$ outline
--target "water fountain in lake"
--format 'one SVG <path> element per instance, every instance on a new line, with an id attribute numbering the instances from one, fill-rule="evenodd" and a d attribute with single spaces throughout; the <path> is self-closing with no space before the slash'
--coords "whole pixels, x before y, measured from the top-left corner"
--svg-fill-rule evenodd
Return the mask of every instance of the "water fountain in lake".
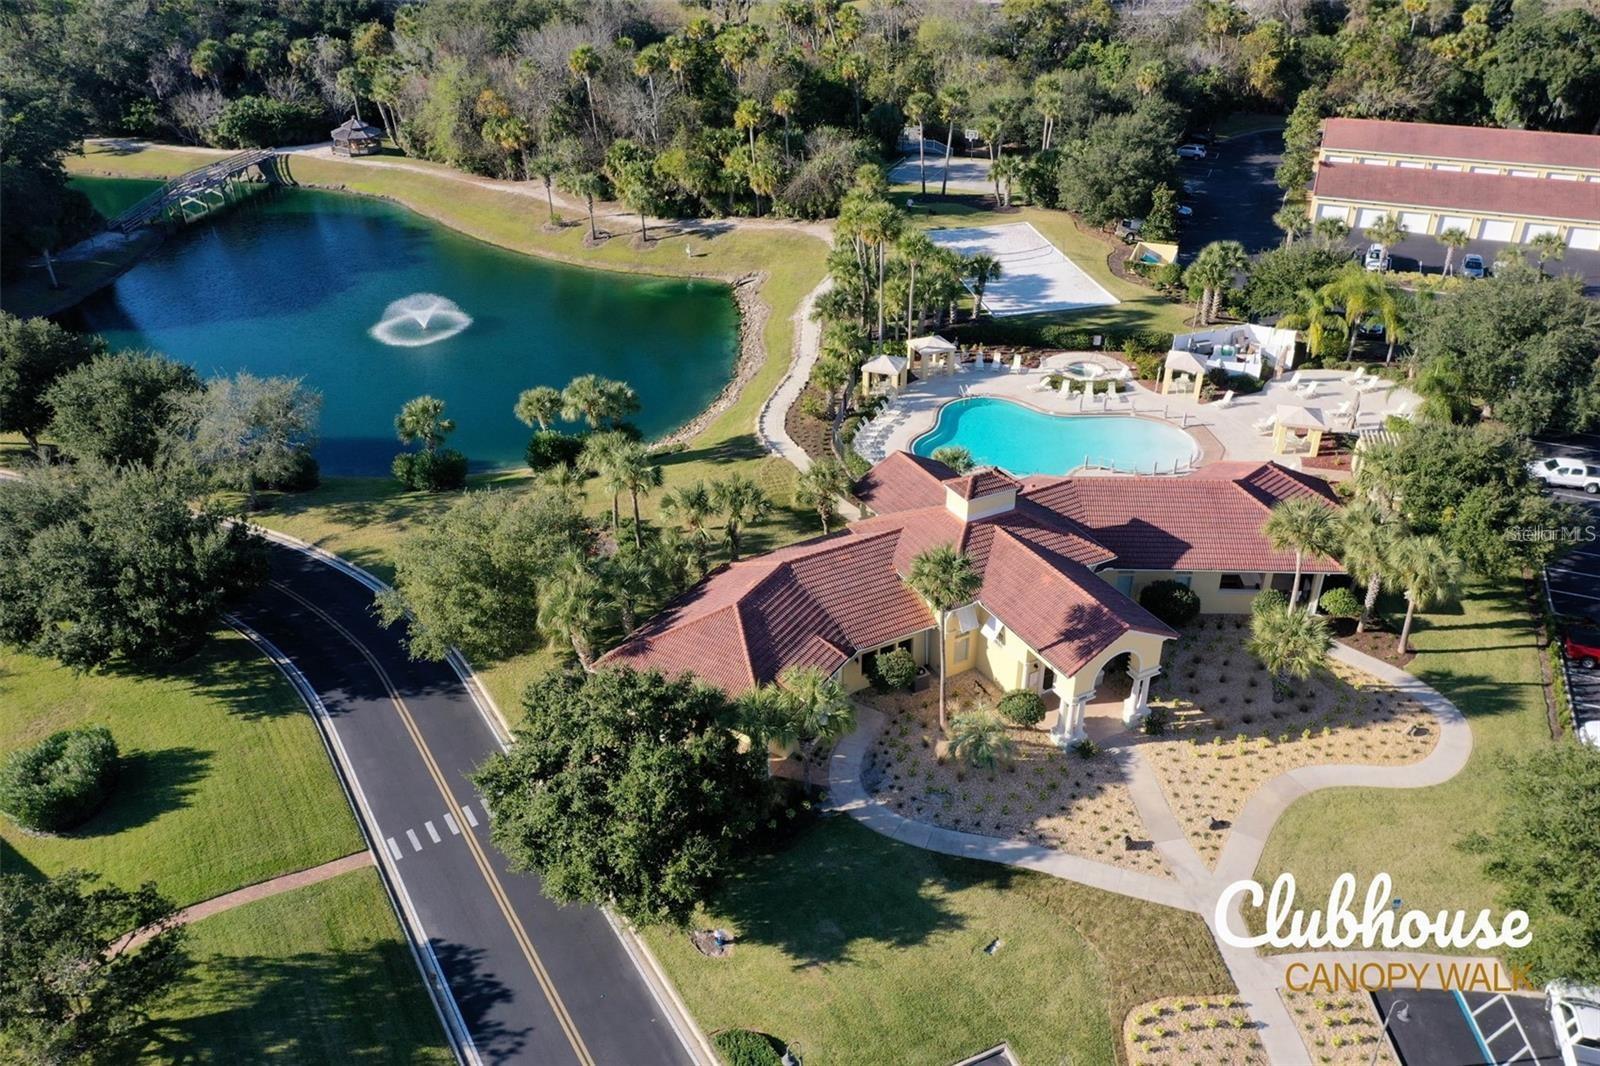
<path id="1" fill-rule="evenodd" d="M 371 336 L 382 343 L 393 346 L 418 347 L 438 342 L 454 336 L 469 327 L 474 320 L 453 301 L 434 293 L 416 293 L 394 301 L 385 308 L 379 322 L 368 331 Z"/>

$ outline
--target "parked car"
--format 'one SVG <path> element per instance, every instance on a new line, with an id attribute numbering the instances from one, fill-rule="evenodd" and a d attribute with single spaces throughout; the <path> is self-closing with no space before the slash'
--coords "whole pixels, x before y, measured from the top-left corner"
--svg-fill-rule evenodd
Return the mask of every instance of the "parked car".
<path id="1" fill-rule="evenodd" d="M 1122 219 L 1117 224 L 1114 231 L 1116 237 L 1127 243 L 1132 243 L 1137 240 L 1143 224 L 1143 219 Z"/>
<path id="2" fill-rule="evenodd" d="M 1480 279 L 1487 276 L 1488 271 L 1483 256 L 1474 253 L 1466 255 L 1462 261 L 1461 274 L 1466 277 Z"/>
<path id="3" fill-rule="evenodd" d="M 1183 159 L 1205 160 L 1208 154 L 1205 146 L 1194 143 L 1188 143 L 1180 146 L 1177 150 L 1178 158 Z"/>
<path id="4" fill-rule="evenodd" d="M 1584 669 L 1595 669 L 1600 663 L 1600 630 L 1586 629 L 1573 629 L 1566 632 L 1563 642 L 1563 648 L 1569 661 Z"/>
<path id="5" fill-rule="evenodd" d="M 1563 1066 L 1600 1066 L 1600 989 L 1583 987 L 1567 982 L 1554 982 L 1546 988 L 1545 1001 L 1557 1039 Z"/>
<path id="6" fill-rule="evenodd" d="M 1529 473 L 1551 487 L 1576 488 L 1590 494 L 1600 493 L 1600 467 L 1588 465 L 1577 459 L 1556 457 L 1549 457 L 1529 463 Z"/>
<path id="7" fill-rule="evenodd" d="M 1382 245 L 1373 242 L 1366 251 L 1363 260 L 1364 268 L 1370 272 L 1385 272 L 1389 270 L 1390 264 L 1390 258 Z"/>

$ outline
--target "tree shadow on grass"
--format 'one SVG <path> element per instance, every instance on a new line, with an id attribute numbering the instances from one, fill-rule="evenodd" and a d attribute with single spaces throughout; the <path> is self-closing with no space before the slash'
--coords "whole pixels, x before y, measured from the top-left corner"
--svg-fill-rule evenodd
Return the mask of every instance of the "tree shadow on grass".
<path id="1" fill-rule="evenodd" d="M 225 706 L 229 714 L 254 721 L 304 713 L 304 705 L 286 688 L 276 670 L 250 646 L 242 641 L 227 642 L 221 639 L 232 631 L 220 626 L 202 642 L 194 653 L 174 663 L 140 664 L 118 659 L 108 671 L 133 680 L 184 683 L 197 695 Z"/>
<path id="2" fill-rule="evenodd" d="M 964 928 L 965 921 L 940 897 L 982 881 L 1003 891 L 1015 876 L 1011 868 L 948 857 L 889 841 L 851 822 L 831 819 L 804 832 L 784 849 L 744 856 L 736 872 L 726 880 L 713 903 L 714 912 L 735 924 L 741 942 L 773 945 L 792 958 L 797 971 L 855 961 L 854 946 L 867 943 L 897 947 L 914 947 L 936 934 Z"/>
<path id="3" fill-rule="evenodd" d="M 212 754 L 192 747 L 176 747 L 153 751 L 131 751 L 120 756 L 117 779 L 107 803 L 98 813 L 66 835 L 75 838 L 109 837 L 155 820 L 165 814 L 188 806 L 196 785 L 208 775 Z"/>
<path id="4" fill-rule="evenodd" d="M 333 1061 L 404 1063 L 437 1059 L 446 1041 L 424 996 L 410 952 L 402 942 L 392 941 L 360 949 L 305 952 L 279 957 L 252 955 L 211 957 L 176 996 L 168 1012 L 189 1015 L 152 1019 L 145 1027 L 139 1060 L 172 1062 Z M 510 995 L 492 975 L 477 972 L 477 953 L 455 945 L 434 945 L 442 960 L 470 972 L 467 984 L 476 990 L 460 1000 L 484 1058 L 492 1063 L 516 1055 L 525 1037 L 470 1011 L 505 1001 Z"/>

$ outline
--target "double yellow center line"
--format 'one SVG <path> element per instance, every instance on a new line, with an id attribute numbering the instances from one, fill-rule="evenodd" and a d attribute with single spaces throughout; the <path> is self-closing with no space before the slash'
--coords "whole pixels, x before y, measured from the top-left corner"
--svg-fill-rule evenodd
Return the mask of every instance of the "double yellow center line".
<path id="1" fill-rule="evenodd" d="M 492 895 L 507 921 L 521 951 L 528 962 L 581 1066 L 594 1066 L 595 1063 L 540 957 L 473 832 L 467 830 L 462 836 Z M 272 581 L 271 586 L 309 610 L 356 648 L 380 679 L 392 704 L 410 736 L 448 808 L 454 812 L 462 810 L 445 776 L 423 738 L 409 710 L 387 672 L 369 649 L 341 623 L 307 599 L 280 582 Z"/>

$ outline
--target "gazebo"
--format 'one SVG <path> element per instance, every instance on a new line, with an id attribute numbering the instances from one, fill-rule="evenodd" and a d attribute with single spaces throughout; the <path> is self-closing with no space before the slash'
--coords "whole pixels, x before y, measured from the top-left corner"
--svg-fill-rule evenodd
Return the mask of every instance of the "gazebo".
<path id="1" fill-rule="evenodd" d="M 869 395 L 876 385 L 881 384 L 893 388 L 903 388 L 909 381 L 909 361 L 906 357 L 883 354 L 868 361 L 861 368 L 862 392 Z"/>
<path id="2" fill-rule="evenodd" d="M 936 366 L 949 367 L 953 356 L 958 350 L 957 345 L 937 334 L 907 339 L 907 354 L 912 366 L 925 372 Z"/>
<path id="3" fill-rule="evenodd" d="M 350 119 L 332 131 L 333 151 L 335 155 L 356 156 L 367 155 L 377 151 L 380 146 L 383 135 L 382 131 L 363 122 L 353 115 Z"/>
<path id="4" fill-rule="evenodd" d="M 1207 369 L 1203 358 L 1191 352 L 1174 349 L 1168 352 L 1166 357 L 1161 388 L 1162 394 L 1171 394 L 1175 392 L 1192 393 L 1198 398 L 1200 391 L 1200 383 L 1204 377 Z"/>
<path id="5" fill-rule="evenodd" d="M 1329 428 L 1320 409 L 1303 407 L 1287 404 L 1279 404 L 1276 410 L 1274 425 L 1273 454 L 1288 454 L 1291 450 L 1291 444 L 1303 434 L 1306 442 L 1306 454 L 1315 455 L 1319 454 L 1322 438 Z"/>

